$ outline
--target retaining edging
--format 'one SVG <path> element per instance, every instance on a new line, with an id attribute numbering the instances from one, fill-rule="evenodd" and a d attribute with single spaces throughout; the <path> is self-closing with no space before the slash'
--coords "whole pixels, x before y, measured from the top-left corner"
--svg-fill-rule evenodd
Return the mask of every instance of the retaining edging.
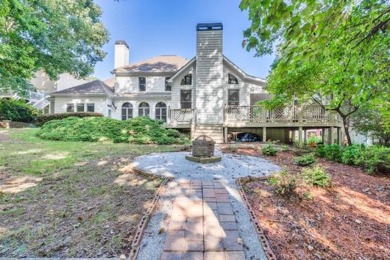
<path id="1" fill-rule="evenodd" d="M 164 190 L 167 183 L 173 179 L 169 177 L 165 177 L 159 187 L 154 197 L 150 206 L 144 214 L 141 219 L 137 227 L 137 230 L 132 243 L 129 258 L 131 260 L 135 260 L 137 257 L 140 248 L 139 247 L 146 227 L 149 222 L 151 214 L 152 214 L 158 203 L 162 193 Z M 134 167 L 128 172 L 133 172 L 138 174 L 143 175 L 150 177 L 151 176 L 157 178 L 159 178 L 157 176 L 149 172 L 144 171 Z"/>
<path id="2" fill-rule="evenodd" d="M 245 177 L 241 178 L 238 178 L 236 181 L 238 188 L 238 190 L 247 208 L 258 237 L 260 242 L 262 245 L 265 253 L 267 257 L 267 259 L 272 260 L 277 260 L 277 258 L 274 253 L 271 247 L 267 237 L 264 232 L 252 208 L 249 203 L 249 201 L 242 187 L 243 181 L 251 179 L 251 177 Z M 267 179 L 270 177 L 261 177 L 263 178 L 258 178 L 261 179 Z"/>

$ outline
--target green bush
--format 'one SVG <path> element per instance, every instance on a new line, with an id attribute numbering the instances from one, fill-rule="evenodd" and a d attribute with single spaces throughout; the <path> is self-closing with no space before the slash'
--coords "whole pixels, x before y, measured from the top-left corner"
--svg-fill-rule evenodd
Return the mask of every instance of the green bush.
<path id="1" fill-rule="evenodd" d="M 295 195 L 295 191 L 297 187 L 297 176 L 290 173 L 286 170 L 284 170 L 280 172 L 272 175 L 268 180 L 268 182 L 271 186 L 275 187 L 276 190 L 275 190 L 278 195 L 289 197 L 293 195 Z"/>
<path id="2" fill-rule="evenodd" d="M 30 105 L 25 103 L 23 100 L 7 99 L 0 99 L 0 120 L 8 120 L 20 122 L 24 122 L 29 123 L 34 122 L 38 114 L 38 112 L 34 107 Z"/>
<path id="3" fill-rule="evenodd" d="M 386 147 L 376 146 L 371 146 L 361 151 L 361 153 L 360 157 L 356 160 L 356 164 L 360 165 L 361 166 L 369 173 L 377 173 L 390 174 L 390 148 Z"/>
<path id="4" fill-rule="evenodd" d="M 278 151 L 273 144 L 268 144 L 264 146 L 261 149 L 263 155 L 272 156 L 276 155 Z"/>
<path id="5" fill-rule="evenodd" d="M 331 186 L 331 176 L 328 174 L 326 172 L 322 167 L 316 166 L 317 167 L 307 168 L 303 169 L 301 173 L 301 177 L 308 183 L 315 186 L 326 187 Z"/>
<path id="6" fill-rule="evenodd" d="M 307 154 L 297 157 L 294 158 L 294 162 L 299 165 L 302 166 L 308 166 L 316 162 L 316 159 L 314 154 L 312 153 L 308 153 L 310 154 Z"/>
<path id="7" fill-rule="evenodd" d="M 290 146 L 286 145 L 287 144 L 284 144 L 280 145 L 280 150 L 284 152 L 290 151 Z"/>
<path id="8" fill-rule="evenodd" d="M 343 149 L 342 156 L 341 160 L 343 164 L 352 165 L 358 165 L 362 153 L 364 149 L 364 147 L 360 145 L 351 145 L 353 146 L 348 146 Z"/>
<path id="9" fill-rule="evenodd" d="M 155 144 L 181 144 L 187 142 L 187 139 L 181 138 L 179 133 L 175 130 L 172 129 L 168 130 L 161 127 L 161 122 L 145 117 L 139 117 L 129 120 L 123 121 L 102 117 L 87 117 L 83 118 L 73 117 L 69 117 L 61 120 L 53 120 L 44 124 L 36 135 L 41 138 L 50 140 L 73 141 L 88 141 L 90 142 L 105 141 L 117 143 Z"/>
<path id="10" fill-rule="evenodd" d="M 336 144 L 331 144 L 333 145 L 319 145 L 316 149 L 316 151 L 315 151 L 317 155 L 333 161 L 340 162 L 342 161 L 342 157 L 343 149 L 340 145 Z"/>
<path id="11" fill-rule="evenodd" d="M 70 117 L 77 117 L 81 118 L 86 117 L 103 117 L 104 115 L 100 113 L 90 112 L 68 112 L 70 113 L 65 113 L 47 114 L 43 114 L 38 116 L 36 120 L 36 124 L 37 126 L 41 126 L 47 122 L 51 121 L 52 120 L 59 120 Z"/>

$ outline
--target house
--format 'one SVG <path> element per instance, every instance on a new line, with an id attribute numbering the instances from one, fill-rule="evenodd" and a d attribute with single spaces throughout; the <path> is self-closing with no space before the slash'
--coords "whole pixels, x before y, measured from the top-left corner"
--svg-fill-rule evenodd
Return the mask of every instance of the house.
<path id="1" fill-rule="evenodd" d="M 125 41 L 116 41 L 115 46 L 115 65 L 112 73 L 115 78 L 115 83 L 112 89 L 101 81 L 97 80 L 67 89 L 51 93 L 51 113 L 82 111 L 94 111 L 119 120 L 126 120 L 139 116 L 146 116 L 164 121 L 167 128 L 186 129 L 190 130 L 193 138 L 205 133 L 219 143 L 225 142 L 237 132 L 251 132 L 262 136 L 263 140 L 280 140 L 284 142 L 290 142 L 294 140 L 303 141 L 307 135 L 306 131 L 312 129 L 320 129 L 323 136 L 327 130 L 329 142 L 333 142 L 337 136 L 340 141 L 340 122 L 335 115 L 315 105 L 300 106 L 293 104 L 273 110 L 266 110 L 254 105 L 259 101 L 269 98 L 265 88 L 266 80 L 247 74 L 231 61 L 223 55 L 223 25 L 219 23 L 209 23 L 196 25 L 196 56 L 190 60 L 174 55 L 162 55 L 133 64 L 129 63 L 129 47 Z"/>

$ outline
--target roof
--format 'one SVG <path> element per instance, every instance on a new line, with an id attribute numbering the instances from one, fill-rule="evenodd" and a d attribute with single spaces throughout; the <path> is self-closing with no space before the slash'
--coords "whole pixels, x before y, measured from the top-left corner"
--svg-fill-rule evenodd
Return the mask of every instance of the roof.
<path id="1" fill-rule="evenodd" d="M 118 68 L 114 69 L 113 73 L 121 71 L 122 72 L 173 72 L 173 73 L 177 71 L 189 61 L 181 56 L 173 55 L 161 55 L 146 60 Z"/>
<path id="2" fill-rule="evenodd" d="M 114 89 L 115 82 L 115 78 L 110 78 L 103 80 L 103 81 L 106 85 L 112 89 Z"/>
<path id="3" fill-rule="evenodd" d="M 109 86 L 106 85 L 103 81 L 99 80 L 96 80 L 89 82 L 73 87 L 59 91 L 51 93 L 49 94 L 53 96 L 56 95 L 73 95 L 86 94 L 91 95 L 95 94 L 102 95 L 112 95 L 113 93 Z"/>

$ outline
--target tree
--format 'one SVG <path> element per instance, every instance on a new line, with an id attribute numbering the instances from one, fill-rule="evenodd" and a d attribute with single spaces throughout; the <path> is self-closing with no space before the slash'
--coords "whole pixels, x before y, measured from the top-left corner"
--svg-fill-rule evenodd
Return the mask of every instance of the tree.
<path id="1" fill-rule="evenodd" d="M 272 104 L 276 105 L 296 97 L 304 102 L 310 100 L 323 106 L 328 110 L 336 111 L 342 119 L 346 136 L 350 145 L 349 124 L 350 118 L 363 104 L 367 107 L 382 107 L 389 102 L 390 59 L 389 55 L 390 37 L 389 31 L 390 19 L 390 0 L 347 0 L 343 1 L 329 0 L 317 1 L 313 0 L 271 1 L 242 0 L 240 8 L 249 11 L 249 18 L 252 22 L 251 27 L 244 32 L 246 39 L 243 43 L 247 49 L 255 49 L 258 55 L 276 53 L 278 57 L 269 76 L 267 90 L 276 94 Z"/>
<path id="2" fill-rule="evenodd" d="M 379 144 L 390 146 L 390 131 L 387 131 L 384 126 L 384 118 L 382 114 L 376 109 L 366 109 L 363 107 L 357 111 L 352 117 L 353 127 L 355 131 L 361 134 L 368 135 L 378 140 Z"/>
<path id="3" fill-rule="evenodd" d="M 43 69 L 53 80 L 61 73 L 67 72 L 79 77 L 83 77 L 92 73 L 95 63 L 104 59 L 105 53 L 100 49 L 108 40 L 108 33 L 100 20 L 102 10 L 91 0 L 36 0 L 32 1 L 20 0 L 2 0 L 0 6 L 0 88 L 5 89 L 11 89 L 18 92 L 26 90 L 29 80 L 39 69 Z"/>

